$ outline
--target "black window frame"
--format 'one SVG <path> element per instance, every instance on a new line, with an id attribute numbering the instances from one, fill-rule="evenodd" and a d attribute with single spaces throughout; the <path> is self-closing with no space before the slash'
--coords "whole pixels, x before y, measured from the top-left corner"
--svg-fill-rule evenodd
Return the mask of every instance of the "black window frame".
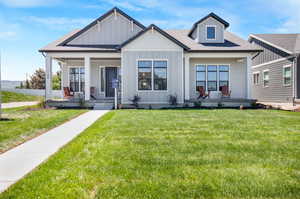
<path id="1" fill-rule="evenodd" d="M 168 61 L 166 60 L 153 60 L 152 64 L 153 70 L 153 90 L 156 91 L 167 91 L 168 89 Z M 156 70 L 164 70 L 165 72 L 165 77 L 163 78 L 158 78 L 155 76 L 156 72 Z M 155 66 L 155 62 L 156 63 L 158 62 L 165 62 L 165 66 Z M 156 89 L 156 83 L 158 83 L 161 82 L 163 86 L 162 87 L 164 88 L 160 88 Z"/>
<path id="2" fill-rule="evenodd" d="M 206 39 L 209 40 L 216 40 L 216 26 L 211 25 L 207 25 L 206 28 Z M 212 38 L 209 37 L 209 33 L 211 33 L 213 32 L 209 32 L 209 28 L 213 28 L 214 32 L 213 33 L 214 33 L 214 37 Z"/>

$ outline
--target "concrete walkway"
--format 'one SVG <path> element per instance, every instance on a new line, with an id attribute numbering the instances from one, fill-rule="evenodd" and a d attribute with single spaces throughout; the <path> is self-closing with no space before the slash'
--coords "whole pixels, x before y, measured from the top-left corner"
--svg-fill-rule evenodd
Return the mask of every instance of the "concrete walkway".
<path id="1" fill-rule="evenodd" d="M 289 111 L 295 111 L 300 109 L 300 104 L 297 104 L 293 105 L 293 103 L 279 103 L 263 102 L 259 102 L 257 103 L 263 104 L 269 106 L 271 106 L 278 109 Z"/>
<path id="2" fill-rule="evenodd" d="M 56 152 L 63 146 L 69 142 L 73 139 L 102 116 L 109 111 L 101 110 L 94 110 L 83 114 L 78 117 L 55 128 L 40 136 L 39 136 L 0 155 L 0 193 L 19 180 L 23 177 Z"/>
<path id="3" fill-rule="evenodd" d="M 25 106 L 31 106 L 35 105 L 39 103 L 38 101 L 34 101 L 32 102 L 16 102 L 6 103 L 2 103 L 2 108 L 13 108 Z"/>

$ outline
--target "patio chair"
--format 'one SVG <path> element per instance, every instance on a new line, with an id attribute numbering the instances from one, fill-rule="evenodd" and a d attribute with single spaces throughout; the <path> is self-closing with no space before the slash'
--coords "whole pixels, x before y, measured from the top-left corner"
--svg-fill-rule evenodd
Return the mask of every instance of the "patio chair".
<path id="1" fill-rule="evenodd" d="M 202 98 L 200 99 L 206 99 L 208 96 L 209 98 L 210 92 L 206 93 L 204 87 L 203 86 L 199 86 L 198 89 L 199 94 L 198 99 Z"/>
<path id="2" fill-rule="evenodd" d="M 94 87 L 90 87 L 90 95 L 92 99 L 96 100 L 96 88 Z"/>
<path id="3" fill-rule="evenodd" d="M 221 86 L 221 97 L 224 98 L 225 97 L 226 98 L 230 98 L 231 94 L 231 90 L 230 92 L 228 86 Z"/>
<path id="4" fill-rule="evenodd" d="M 74 93 L 72 94 L 69 87 L 65 87 L 63 88 L 64 92 L 64 98 L 70 99 L 68 98 L 74 97 Z"/>

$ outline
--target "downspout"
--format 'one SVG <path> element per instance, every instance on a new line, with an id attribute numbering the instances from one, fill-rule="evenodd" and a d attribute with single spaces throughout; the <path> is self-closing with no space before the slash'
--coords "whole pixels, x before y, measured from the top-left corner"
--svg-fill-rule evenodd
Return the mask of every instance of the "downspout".
<path id="1" fill-rule="evenodd" d="M 293 65 L 293 106 L 295 106 L 295 99 L 297 98 L 298 92 L 297 94 L 298 88 L 298 83 L 297 85 L 298 81 L 297 76 L 298 71 L 297 70 L 299 54 L 295 54 Z"/>

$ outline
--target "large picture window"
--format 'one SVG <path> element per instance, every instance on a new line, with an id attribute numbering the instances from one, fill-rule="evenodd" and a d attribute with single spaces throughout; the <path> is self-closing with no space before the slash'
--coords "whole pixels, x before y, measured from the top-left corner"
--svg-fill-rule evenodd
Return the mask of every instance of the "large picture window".
<path id="1" fill-rule="evenodd" d="M 208 65 L 207 68 L 207 90 L 210 91 L 217 91 L 217 67 L 219 66 L 215 65 Z"/>
<path id="2" fill-rule="evenodd" d="M 70 68 L 69 72 L 69 76 L 70 90 L 73 92 L 84 92 L 85 85 L 84 72 L 84 67 L 72 67 L 74 68 Z"/>
<path id="3" fill-rule="evenodd" d="M 229 65 L 219 65 L 207 64 L 209 65 L 203 64 L 198 64 L 200 65 L 196 65 L 196 92 L 197 90 L 198 92 L 201 87 L 205 90 L 208 91 L 221 91 L 222 86 L 226 86 L 229 87 Z"/>
<path id="4" fill-rule="evenodd" d="M 291 65 L 287 65 L 289 66 L 284 66 L 283 69 L 283 82 L 284 86 L 290 86 L 291 84 L 292 73 L 291 70 Z"/>
<path id="5" fill-rule="evenodd" d="M 138 90 L 146 90 L 144 91 L 150 90 L 154 90 L 158 91 L 167 90 L 167 61 L 161 60 L 144 60 L 142 61 L 138 61 Z"/>
<path id="6" fill-rule="evenodd" d="M 199 91 L 200 91 L 200 89 L 206 90 L 206 65 L 197 65 L 196 68 L 196 90 Z"/>
<path id="7" fill-rule="evenodd" d="M 227 65 L 220 65 L 219 68 L 219 90 L 220 92 L 223 86 L 227 86 L 228 89 L 229 85 L 229 66 Z"/>

